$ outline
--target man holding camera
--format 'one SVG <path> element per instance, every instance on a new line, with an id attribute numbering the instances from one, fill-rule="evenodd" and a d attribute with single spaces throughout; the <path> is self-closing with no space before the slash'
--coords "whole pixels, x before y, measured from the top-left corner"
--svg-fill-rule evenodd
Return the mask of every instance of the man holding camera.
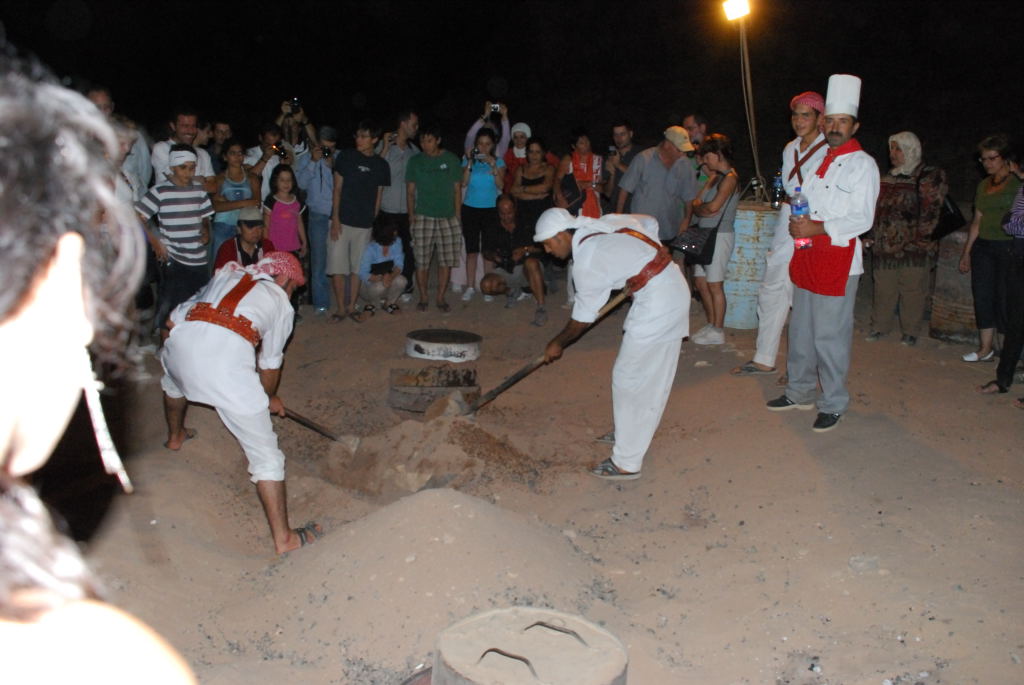
<path id="1" fill-rule="evenodd" d="M 261 129 L 258 136 L 259 144 L 248 149 L 244 160 L 244 164 L 251 167 L 252 172 L 261 176 L 261 192 L 260 201 L 264 200 L 270 193 L 269 181 L 273 170 L 280 162 L 295 166 L 295 154 L 291 145 L 283 140 L 282 128 L 277 123 L 267 123 Z"/>
<path id="2" fill-rule="evenodd" d="M 330 230 L 333 190 L 333 176 L 338 135 L 337 130 L 329 126 L 322 126 L 319 132 L 319 144 L 313 146 L 309 154 L 300 156 L 297 163 L 296 177 L 299 187 L 306 192 L 306 203 L 309 211 L 310 281 L 311 299 L 317 315 L 325 315 L 330 305 L 330 281 L 326 275 L 326 255 L 328 234 Z"/>

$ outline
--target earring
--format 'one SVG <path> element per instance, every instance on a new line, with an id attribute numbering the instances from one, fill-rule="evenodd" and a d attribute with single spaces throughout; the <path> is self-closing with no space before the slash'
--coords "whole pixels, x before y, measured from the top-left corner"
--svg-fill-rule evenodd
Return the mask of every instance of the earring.
<path id="1" fill-rule="evenodd" d="M 105 387 L 95 374 L 88 350 L 83 346 L 82 350 L 85 360 L 85 371 L 83 379 L 83 389 L 90 416 L 94 434 L 106 472 L 111 475 L 116 475 L 126 493 L 131 494 L 134 489 L 114 444 L 103 413 L 99 392 Z"/>

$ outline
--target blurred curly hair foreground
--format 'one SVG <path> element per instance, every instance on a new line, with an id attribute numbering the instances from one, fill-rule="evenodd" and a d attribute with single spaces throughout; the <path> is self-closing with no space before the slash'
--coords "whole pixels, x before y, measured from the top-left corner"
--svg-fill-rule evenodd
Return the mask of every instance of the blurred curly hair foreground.
<path id="1" fill-rule="evenodd" d="M 62 235 L 77 231 L 84 239 L 83 290 L 87 314 L 96 331 L 91 349 L 101 365 L 120 367 L 130 327 L 126 313 L 144 270 L 143 237 L 132 208 L 115 198 L 115 179 L 118 172 L 112 161 L 118 158 L 117 137 L 103 114 L 83 96 L 58 84 L 43 66 L 17 58 L 10 46 L 0 45 L 0 272 L 5 286 L 0 289 L 0 325 L 17 313 L 48 266 Z"/>

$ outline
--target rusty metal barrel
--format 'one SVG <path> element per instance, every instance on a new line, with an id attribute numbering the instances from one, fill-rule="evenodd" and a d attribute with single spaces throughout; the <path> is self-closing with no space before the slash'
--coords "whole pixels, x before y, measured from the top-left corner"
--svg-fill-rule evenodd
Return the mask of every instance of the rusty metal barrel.
<path id="1" fill-rule="evenodd" d="M 552 610 L 527 607 L 513 607 L 484 612 L 452 625 L 439 635 L 432 671 L 431 685 L 510 685 L 514 683 L 596 685 L 626 685 L 628 660 L 626 650 L 620 641 L 608 631 L 578 616 Z"/>
<path id="2" fill-rule="evenodd" d="M 773 210 L 767 202 L 741 201 L 738 206 L 734 225 L 735 243 L 731 259 L 726 273 L 724 287 L 727 300 L 725 327 L 740 329 L 754 329 L 758 327 L 757 310 L 757 296 L 765 271 L 765 258 L 771 246 L 778 217 L 778 210 Z"/>
<path id="3" fill-rule="evenodd" d="M 930 320 L 930 336 L 942 340 L 963 343 L 974 343 L 977 339 L 977 330 L 974 314 L 970 274 L 961 274 L 958 269 L 962 251 L 967 239 L 967 229 L 952 232 L 940 241 L 936 269 Z"/>

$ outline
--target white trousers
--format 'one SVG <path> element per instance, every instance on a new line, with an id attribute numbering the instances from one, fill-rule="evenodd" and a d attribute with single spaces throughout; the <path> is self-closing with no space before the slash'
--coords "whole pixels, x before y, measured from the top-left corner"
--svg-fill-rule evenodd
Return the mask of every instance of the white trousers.
<path id="1" fill-rule="evenodd" d="M 675 377 L 681 346 L 681 338 L 659 343 L 637 343 L 627 334 L 623 339 L 613 368 L 612 384 L 615 443 L 612 454 L 612 462 L 623 471 L 640 472 L 644 457 L 662 417 Z"/>
<path id="2" fill-rule="evenodd" d="M 238 441 L 248 461 L 248 469 L 252 482 L 265 481 L 285 481 L 285 456 L 278 446 L 278 440 L 274 430 L 269 411 L 264 409 L 254 414 L 246 414 L 214 407 L 226 427 Z M 186 397 L 172 377 L 166 372 L 161 379 L 161 388 L 170 398 L 181 398 Z"/>
<path id="3" fill-rule="evenodd" d="M 758 330 L 755 355 L 753 361 L 766 366 L 775 367 L 782 332 L 786 322 L 793 299 L 793 286 L 789 273 L 789 265 L 794 250 L 791 244 L 784 259 L 773 252 L 768 259 L 764 279 L 759 287 L 757 304 Z"/>
<path id="4" fill-rule="evenodd" d="M 789 234 L 789 204 L 783 204 L 780 210 L 770 251 L 766 259 L 766 271 L 758 292 L 757 312 L 758 318 L 758 331 L 755 354 L 753 361 L 766 366 L 775 367 L 781 335 L 792 304 L 793 294 L 793 285 L 789 275 L 789 265 L 794 253 L 793 239 Z"/>

